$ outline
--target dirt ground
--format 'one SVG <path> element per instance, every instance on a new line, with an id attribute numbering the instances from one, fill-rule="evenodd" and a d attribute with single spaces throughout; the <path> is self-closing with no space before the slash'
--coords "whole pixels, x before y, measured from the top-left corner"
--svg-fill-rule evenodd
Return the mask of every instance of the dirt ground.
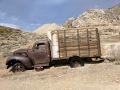
<path id="1" fill-rule="evenodd" d="M 15 74 L 6 69 L 5 63 L 6 59 L 7 58 L 4 58 L 0 57 L 0 90 L 120 90 L 120 65 L 116 65 L 113 63 L 106 62 L 98 63 L 85 63 L 85 65 L 84 67 L 74 68 L 74 69 L 69 67 L 69 65 L 65 65 L 56 67 L 53 66 L 40 72 L 36 72 L 35 70 L 28 70 L 24 72 L 20 73 L 15 73 Z"/>

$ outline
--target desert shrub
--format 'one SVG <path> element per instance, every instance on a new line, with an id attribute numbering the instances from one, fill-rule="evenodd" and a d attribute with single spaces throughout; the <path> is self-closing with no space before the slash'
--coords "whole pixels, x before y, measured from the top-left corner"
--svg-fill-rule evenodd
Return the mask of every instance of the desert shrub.
<path id="1" fill-rule="evenodd" d="M 28 42 L 28 40 L 26 39 L 22 41 L 22 45 L 26 45 Z"/>
<path id="2" fill-rule="evenodd" d="M 2 41 L 1 46 L 5 45 L 7 44 L 3 42 Z"/>
<path id="3" fill-rule="evenodd" d="M 22 39 L 18 41 L 18 44 L 22 45 L 26 45 L 28 42 L 28 40 L 26 39 Z"/>
<path id="4" fill-rule="evenodd" d="M 6 56 L 12 55 L 12 51 L 11 53 L 9 49 L 5 49 L 2 54 L 3 56 L 4 57 L 8 57 Z"/>
<path id="5" fill-rule="evenodd" d="M 115 43 L 111 44 L 107 44 L 105 48 L 106 50 L 106 55 L 105 55 L 108 59 L 112 61 L 116 61 L 117 64 L 120 64 L 120 43 Z"/>

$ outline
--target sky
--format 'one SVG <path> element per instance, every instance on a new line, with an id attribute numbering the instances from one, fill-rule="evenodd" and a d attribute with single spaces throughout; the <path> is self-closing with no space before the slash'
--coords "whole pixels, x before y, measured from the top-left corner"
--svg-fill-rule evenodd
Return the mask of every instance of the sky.
<path id="1" fill-rule="evenodd" d="M 41 26 L 45 24 L 50 24 L 55 23 L 59 25 L 66 22 L 68 19 L 69 18 L 73 17 L 76 18 L 81 14 L 86 11 L 90 9 L 106 9 L 114 6 L 118 4 L 120 4 L 120 0 L 0 0 L 0 25 L 5 26 L 11 27 L 14 28 L 18 28 L 22 30 L 30 31 L 34 31 L 35 30 Z"/>

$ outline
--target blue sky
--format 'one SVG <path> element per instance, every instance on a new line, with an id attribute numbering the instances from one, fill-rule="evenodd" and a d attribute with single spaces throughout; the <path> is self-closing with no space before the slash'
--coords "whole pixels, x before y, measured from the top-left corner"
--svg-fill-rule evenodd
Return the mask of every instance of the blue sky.
<path id="1" fill-rule="evenodd" d="M 120 3 L 120 0 L 0 0 L 0 25 L 1 25 L 18 28 L 22 30 L 33 31 L 38 28 L 44 24 L 48 24 L 55 23 L 59 25 L 60 25 L 65 22 L 66 22 L 67 19 L 72 17 L 76 18 L 81 14 L 89 9 L 106 9 L 116 5 Z"/>

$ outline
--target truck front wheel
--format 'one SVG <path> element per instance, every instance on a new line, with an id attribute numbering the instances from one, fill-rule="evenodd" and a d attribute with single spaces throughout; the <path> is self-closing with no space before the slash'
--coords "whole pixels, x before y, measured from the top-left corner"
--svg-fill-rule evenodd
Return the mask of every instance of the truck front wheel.
<path id="1" fill-rule="evenodd" d="M 12 66 L 12 70 L 10 70 L 14 73 L 18 72 L 22 72 L 26 70 L 24 65 L 21 63 L 18 62 L 16 63 Z"/>
<path id="2" fill-rule="evenodd" d="M 83 59 L 82 59 L 79 57 L 73 57 L 70 61 L 70 67 L 72 68 L 81 67 L 79 66 L 84 66 L 84 62 Z"/>

